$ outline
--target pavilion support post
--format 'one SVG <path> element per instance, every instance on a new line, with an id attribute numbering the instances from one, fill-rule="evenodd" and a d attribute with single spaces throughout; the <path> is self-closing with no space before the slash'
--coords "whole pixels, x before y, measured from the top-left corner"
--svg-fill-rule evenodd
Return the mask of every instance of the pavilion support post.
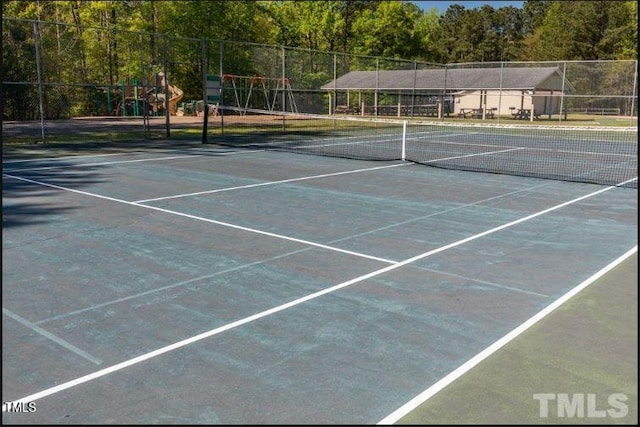
<path id="1" fill-rule="evenodd" d="M 482 120 L 486 120 L 486 115 L 487 97 L 487 92 L 485 89 L 483 92 L 483 105 L 481 106 L 482 112 Z"/>
<path id="2" fill-rule="evenodd" d="M 530 122 L 533 122 L 534 120 L 534 115 L 535 117 L 534 111 L 535 105 L 534 100 L 535 94 L 535 90 L 532 90 L 531 95 L 531 107 Z"/>

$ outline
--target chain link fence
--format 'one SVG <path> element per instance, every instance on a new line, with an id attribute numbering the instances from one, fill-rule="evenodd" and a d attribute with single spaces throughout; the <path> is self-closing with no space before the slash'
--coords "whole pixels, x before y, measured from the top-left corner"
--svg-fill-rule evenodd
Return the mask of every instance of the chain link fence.
<path id="1" fill-rule="evenodd" d="M 599 61 L 513 62 L 463 64 L 441 64 L 309 50 L 289 47 L 208 39 L 197 39 L 111 29 L 82 27 L 63 23 L 3 18 L 2 136 L 4 142 L 45 142 L 51 140 L 118 138 L 197 138 L 203 126 L 208 75 L 219 75 L 221 86 L 220 101 L 209 106 L 209 132 L 220 132 L 217 122 L 225 120 L 220 106 L 234 107 L 234 114 L 242 115 L 251 110 L 280 111 L 320 114 L 395 117 L 423 120 L 526 124 L 530 122 L 558 124 L 637 127 L 638 79 L 637 61 Z"/>

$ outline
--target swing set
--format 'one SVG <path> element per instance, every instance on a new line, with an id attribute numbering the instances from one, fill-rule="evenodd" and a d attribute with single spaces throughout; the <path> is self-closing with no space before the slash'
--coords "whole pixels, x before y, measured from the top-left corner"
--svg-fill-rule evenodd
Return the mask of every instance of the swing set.
<path id="1" fill-rule="evenodd" d="M 242 76 L 230 74 L 222 74 L 222 84 L 232 85 L 233 93 L 236 106 L 239 110 L 241 115 L 245 114 L 247 109 L 265 109 L 271 112 L 275 111 L 286 111 L 288 108 L 291 112 L 298 113 L 289 78 L 272 78 L 261 76 Z M 286 104 L 284 108 L 279 104 L 283 102 Z M 279 95 L 284 94 L 285 98 Z"/>

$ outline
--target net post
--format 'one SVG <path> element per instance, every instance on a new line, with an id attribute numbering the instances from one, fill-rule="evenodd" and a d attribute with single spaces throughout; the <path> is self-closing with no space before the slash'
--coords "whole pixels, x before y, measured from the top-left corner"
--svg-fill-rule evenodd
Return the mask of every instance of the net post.
<path id="1" fill-rule="evenodd" d="M 403 123 L 402 138 L 402 146 L 401 159 L 402 161 L 406 161 L 406 137 L 407 125 L 408 121 L 404 119 Z"/>

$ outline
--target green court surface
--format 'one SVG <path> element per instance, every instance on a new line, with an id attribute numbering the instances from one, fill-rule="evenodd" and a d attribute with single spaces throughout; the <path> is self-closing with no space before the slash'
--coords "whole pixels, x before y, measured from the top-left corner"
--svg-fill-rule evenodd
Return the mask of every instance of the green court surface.
<path id="1" fill-rule="evenodd" d="M 584 289 L 559 308 L 477 366 L 474 370 L 455 381 L 398 421 L 397 424 L 506 424 L 613 424 L 636 425 L 638 421 L 638 305 L 637 252 L 613 270 Z M 609 404 L 610 398 L 620 403 Z M 535 398 L 539 394 L 550 394 Z"/>

